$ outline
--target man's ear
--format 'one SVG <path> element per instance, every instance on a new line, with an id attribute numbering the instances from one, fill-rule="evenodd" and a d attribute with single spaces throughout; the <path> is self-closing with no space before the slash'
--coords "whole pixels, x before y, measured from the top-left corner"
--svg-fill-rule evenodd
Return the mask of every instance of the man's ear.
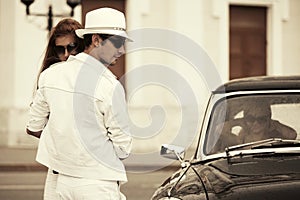
<path id="1" fill-rule="evenodd" d="M 92 44 L 97 47 L 101 44 L 102 46 L 102 40 L 98 34 L 93 34 L 92 37 Z"/>

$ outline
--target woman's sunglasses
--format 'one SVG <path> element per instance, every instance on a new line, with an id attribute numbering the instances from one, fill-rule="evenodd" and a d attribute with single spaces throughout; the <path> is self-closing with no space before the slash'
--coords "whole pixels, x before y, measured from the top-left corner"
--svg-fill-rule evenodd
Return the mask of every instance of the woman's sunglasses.
<path id="1" fill-rule="evenodd" d="M 119 49 L 120 48 L 125 44 L 126 38 L 118 36 L 112 36 L 107 39 L 110 40 L 112 44 L 113 44 L 115 48 Z"/>
<path id="2" fill-rule="evenodd" d="M 58 45 L 60 46 L 55 46 L 54 51 L 55 49 L 55 51 L 58 55 L 65 54 L 65 50 L 67 50 L 69 54 L 73 52 L 73 51 L 77 49 L 77 47 L 78 47 L 76 43 L 71 43 L 65 46 L 62 46 Z"/>
<path id="3" fill-rule="evenodd" d="M 267 116 L 255 116 L 257 117 L 250 115 L 248 116 L 247 116 L 244 118 L 248 121 L 246 122 L 254 123 L 255 121 L 261 124 L 265 123 L 267 122 L 269 117 Z"/>

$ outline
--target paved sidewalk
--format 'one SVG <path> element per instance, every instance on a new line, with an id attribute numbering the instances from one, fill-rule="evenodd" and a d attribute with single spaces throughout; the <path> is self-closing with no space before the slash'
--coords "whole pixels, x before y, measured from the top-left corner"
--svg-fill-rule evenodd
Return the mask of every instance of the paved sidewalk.
<path id="1" fill-rule="evenodd" d="M 0 147 L 0 172 L 9 171 L 43 171 L 47 168 L 43 166 L 35 161 L 36 152 L 37 148 L 24 148 L 4 147 Z"/>

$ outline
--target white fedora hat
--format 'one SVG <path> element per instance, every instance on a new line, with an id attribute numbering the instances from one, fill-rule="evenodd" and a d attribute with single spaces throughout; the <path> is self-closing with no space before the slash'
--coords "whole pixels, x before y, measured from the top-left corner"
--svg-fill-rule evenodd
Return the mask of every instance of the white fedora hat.
<path id="1" fill-rule="evenodd" d="M 128 36 L 126 32 L 126 26 L 125 17 L 123 13 L 115 9 L 104 7 L 106 8 L 101 8 L 94 10 L 91 11 L 86 14 L 85 27 L 84 29 L 79 29 L 75 30 L 76 33 L 78 37 L 82 38 L 86 34 L 102 34 L 119 35 L 128 39 L 132 41 Z"/>

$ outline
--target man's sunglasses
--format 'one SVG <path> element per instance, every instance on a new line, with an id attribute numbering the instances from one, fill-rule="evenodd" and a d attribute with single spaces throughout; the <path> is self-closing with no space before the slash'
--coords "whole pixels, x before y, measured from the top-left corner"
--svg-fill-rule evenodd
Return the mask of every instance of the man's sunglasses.
<path id="1" fill-rule="evenodd" d="M 69 51 L 68 52 L 68 53 L 72 53 L 73 51 L 77 49 L 77 47 L 78 47 L 76 43 L 71 43 L 65 46 L 55 46 L 54 51 L 55 49 L 55 51 L 58 55 L 65 54 L 65 50 Z"/>
<path id="2" fill-rule="evenodd" d="M 108 38 L 114 46 L 114 47 L 118 49 L 122 47 L 125 43 L 126 42 L 126 38 L 118 36 L 112 36 Z"/>

